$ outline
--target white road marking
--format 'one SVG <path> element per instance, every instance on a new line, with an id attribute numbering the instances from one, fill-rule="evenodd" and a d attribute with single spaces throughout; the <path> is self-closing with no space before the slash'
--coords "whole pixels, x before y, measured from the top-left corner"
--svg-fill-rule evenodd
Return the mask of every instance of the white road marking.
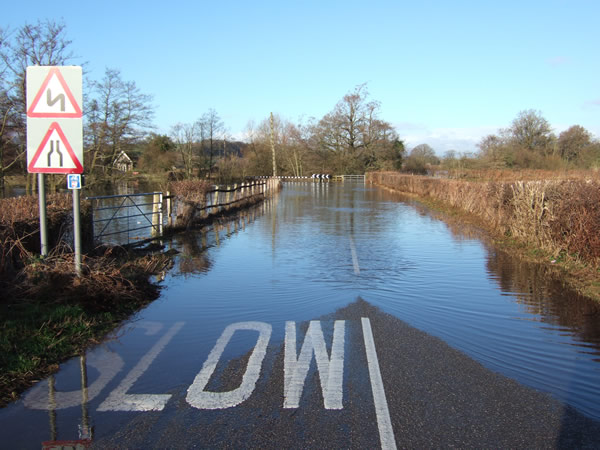
<path id="1" fill-rule="evenodd" d="M 314 352 L 323 395 L 325 409 L 343 409 L 343 375 L 344 353 L 345 321 L 337 320 L 334 324 L 333 342 L 331 348 L 331 359 L 328 355 L 320 321 L 311 321 L 305 337 L 299 357 L 296 356 L 296 329 L 295 322 L 290 321 L 286 322 L 284 369 L 284 408 L 298 408 L 303 389 L 312 358 Z"/>
<path id="2" fill-rule="evenodd" d="M 236 406 L 246 400 L 254 391 L 261 369 L 272 330 L 272 325 L 262 322 L 241 322 L 229 325 L 219 338 L 200 371 L 189 388 L 186 399 L 191 406 L 201 409 L 221 409 Z M 209 381 L 226 346 L 236 330 L 254 330 L 260 333 L 251 355 L 240 386 L 236 389 L 226 392 L 216 392 L 206 391 L 205 388 Z"/>
<path id="3" fill-rule="evenodd" d="M 354 240 L 352 236 L 350 236 L 350 245 L 353 264 L 355 274 L 358 275 L 360 274 L 360 269 L 358 261 L 356 249 Z"/>
<path id="4" fill-rule="evenodd" d="M 127 394 L 127 392 L 144 372 L 146 371 L 154 360 L 178 331 L 183 327 L 184 322 L 178 322 L 173 325 L 138 363 L 121 382 L 100 405 L 97 410 L 100 411 L 161 411 L 164 407 L 171 397 L 171 394 Z"/>
<path id="5" fill-rule="evenodd" d="M 82 399 L 82 393 L 81 389 L 73 391 L 63 392 L 57 391 L 54 395 L 54 400 L 51 405 L 48 394 L 49 387 L 48 382 L 48 378 L 38 384 L 28 393 L 24 399 L 24 403 L 26 407 L 31 409 L 52 410 L 58 410 L 81 405 Z M 87 389 L 88 401 L 93 400 L 108 383 L 122 368 L 124 364 L 122 359 L 118 354 L 109 352 L 94 352 L 87 357 L 87 364 L 95 368 L 99 371 L 99 376 Z"/>
<path id="6" fill-rule="evenodd" d="M 369 318 L 361 318 L 362 326 L 371 384 L 375 407 L 381 444 L 382 449 L 396 449 L 396 445 L 387 402 L 377 356 Z"/>
<path id="7" fill-rule="evenodd" d="M 136 328 L 142 328 L 146 330 L 145 335 L 153 335 L 157 333 L 163 328 L 163 324 L 159 322 L 147 321 L 143 321 L 136 324 Z"/>

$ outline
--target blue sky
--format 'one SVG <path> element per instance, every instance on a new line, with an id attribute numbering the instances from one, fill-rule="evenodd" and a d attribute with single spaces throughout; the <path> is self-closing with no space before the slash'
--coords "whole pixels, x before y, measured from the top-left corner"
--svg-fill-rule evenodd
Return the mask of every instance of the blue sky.
<path id="1" fill-rule="evenodd" d="M 213 107 L 224 120 L 230 136 L 242 137 L 249 119 L 259 123 L 272 111 L 293 122 L 310 117 L 322 118 L 349 91 L 366 81 L 372 99 L 380 101 L 382 118 L 393 124 L 410 146 L 428 142 L 441 155 L 447 150 L 474 151 L 481 137 L 509 125 L 521 109 L 538 109 L 558 133 L 578 123 L 600 138 L 600 26 L 600 0 L 492 1 L 301 1 L 111 1 L 47 1 L 30 0 L 25 3 L 13 2 L 2 6 L 0 26 L 13 28 L 42 19 L 64 19 L 74 52 L 87 62 L 88 76 L 100 80 L 106 67 L 120 69 L 124 80 L 133 80 L 144 93 L 153 94 L 156 109 L 155 124 L 162 133 L 178 122 L 192 122 Z"/>

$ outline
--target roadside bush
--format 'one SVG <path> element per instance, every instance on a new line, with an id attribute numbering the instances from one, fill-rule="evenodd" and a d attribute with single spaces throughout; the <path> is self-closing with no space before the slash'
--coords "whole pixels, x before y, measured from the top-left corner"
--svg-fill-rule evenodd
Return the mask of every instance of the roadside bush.
<path id="1" fill-rule="evenodd" d="M 39 208 L 39 201 L 37 196 L 24 196 L 0 199 L 0 278 L 13 274 L 24 266 L 27 260 L 40 253 Z M 68 194 L 51 194 L 46 196 L 46 204 L 48 239 L 48 244 L 50 249 L 57 247 L 63 240 L 65 236 L 72 232 L 72 197 Z M 89 202 L 82 201 L 81 206 L 83 243 L 88 246 L 91 241 L 91 208 Z"/>

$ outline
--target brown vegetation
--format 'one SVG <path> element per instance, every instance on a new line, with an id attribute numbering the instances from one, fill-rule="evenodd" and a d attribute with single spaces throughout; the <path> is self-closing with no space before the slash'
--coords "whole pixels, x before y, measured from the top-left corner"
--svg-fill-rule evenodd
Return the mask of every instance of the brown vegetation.
<path id="1" fill-rule="evenodd" d="M 40 251 L 39 222 L 39 205 L 37 196 L 25 196 L 12 198 L 0 199 L 0 279 L 13 275 L 17 271 L 23 268 L 27 260 Z M 52 194 L 46 196 L 47 223 L 49 247 L 53 248 L 59 245 L 64 236 L 71 228 L 70 220 L 72 207 L 72 197 L 67 194 Z M 82 201 L 81 206 L 82 221 L 84 228 L 91 223 L 90 216 L 91 211 L 88 202 Z"/>
<path id="2" fill-rule="evenodd" d="M 453 168 L 446 171 L 449 178 L 466 180 L 471 181 L 498 181 L 507 182 L 522 181 L 545 180 L 551 180 L 555 181 L 562 180 L 581 180 L 585 181 L 592 180 L 600 181 L 600 172 L 597 170 L 575 169 L 555 170 L 531 169 L 492 169 L 488 168 L 472 169 L 459 169 Z M 432 171 L 435 173 L 440 171 Z"/>
<path id="3" fill-rule="evenodd" d="M 75 276 L 72 253 L 65 253 L 40 260 L 30 261 L 11 282 L 0 286 L 0 387 L 0 407 L 16 399 L 20 393 L 40 378 L 58 370 L 59 363 L 84 351 L 86 347 L 97 343 L 108 332 L 133 313 L 156 298 L 160 289 L 149 281 L 149 276 L 162 271 L 170 264 L 170 258 L 165 255 L 130 254 L 121 249 L 112 248 L 95 257 L 84 257 L 82 275 Z"/>
<path id="4" fill-rule="evenodd" d="M 596 268 L 600 267 L 600 182 L 593 180 L 568 180 L 504 181 L 475 182 L 406 175 L 388 172 L 368 174 L 369 180 L 379 185 L 438 201 L 478 217 L 487 227 L 505 236 L 510 236 L 549 252 L 556 258 L 569 255 Z"/>
<path id="5" fill-rule="evenodd" d="M 59 362 L 76 354 L 95 342 L 120 322 L 158 296 L 158 287 L 149 281 L 150 275 L 163 271 L 170 262 L 169 256 L 127 252 L 121 248 L 97 248 L 83 257 L 81 277 L 75 275 L 72 251 L 62 238 L 70 231 L 72 198 L 67 193 L 47 196 L 47 216 L 50 254 L 42 260 L 39 256 L 39 226 L 38 199 L 34 197 L 20 197 L 0 200 L 0 349 L 0 406 L 15 399 L 18 394 L 37 379 L 56 370 Z M 82 208 L 83 223 L 89 222 L 90 209 L 85 202 Z"/>

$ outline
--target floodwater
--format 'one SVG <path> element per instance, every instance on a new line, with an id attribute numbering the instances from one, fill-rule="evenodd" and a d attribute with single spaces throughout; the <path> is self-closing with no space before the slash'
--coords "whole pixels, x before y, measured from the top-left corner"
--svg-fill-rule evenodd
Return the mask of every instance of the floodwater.
<path id="1" fill-rule="evenodd" d="M 87 353 L 88 380 L 98 378 L 101 365 L 118 353 L 117 367 L 126 373 L 154 344 L 158 336 L 174 329 L 166 350 L 159 354 L 131 391 L 155 393 L 185 393 L 223 329 L 233 322 L 258 321 L 273 325 L 273 340 L 283 340 L 286 321 L 306 321 L 331 313 L 360 297 L 415 327 L 440 338 L 491 369 L 562 400 L 592 418 L 600 419 L 600 305 L 575 295 L 550 278 L 543 267 L 521 261 L 493 248 L 479 231 L 459 224 L 449 225 L 424 208 L 393 193 L 359 183 L 286 183 L 280 194 L 231 222 L 177 236 L 164 244 L 179 251 L 174 267 L 161 277 L 164 288 L 160 298 L 117 331 L 112 339 Z M 87 411 L 67 407 L 49 419 L 54 439 L 58 429 L 75 429 L 82 426 L 81 416 L 91 414 L 111 391 L 89 387 Z M 69 360 L 52 380 L 41 383 L 44 389 L 56 385 L 56 390 L 76 389 L 81 379 L 79 359 Z M 0 419 L 23 417 L 38 407 L 25 394 L 24 399 L 0 411 Z M 233 338 L 226 351 L 231 358 L 249 350 L 241 335 Z M 27 420 L 45 422 L 48 431 L 48 412 Z M 120 381 L 115 379 L 107 385 L 113 388 Z"/>

